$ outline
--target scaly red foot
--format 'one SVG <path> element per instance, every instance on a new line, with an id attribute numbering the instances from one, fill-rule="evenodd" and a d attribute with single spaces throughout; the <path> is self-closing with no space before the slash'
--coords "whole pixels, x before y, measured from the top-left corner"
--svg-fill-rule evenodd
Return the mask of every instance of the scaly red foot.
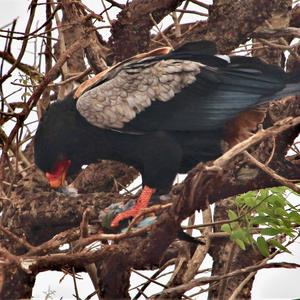
<path id="1" fill-rule="evenodd" d="M 128 210 L 120 213 L 113 219 L 111 223 L 111 227 L 117 227 L 122 220 L 132 217 L 134 218 L 137 214 L 138 215 L 141 210 L 147 207 L 150 200 L 152 196 L 155 191 L 156 190 L 147 186 L 144 186 L 144 187 L 135 205 L 135 206 Z"/>

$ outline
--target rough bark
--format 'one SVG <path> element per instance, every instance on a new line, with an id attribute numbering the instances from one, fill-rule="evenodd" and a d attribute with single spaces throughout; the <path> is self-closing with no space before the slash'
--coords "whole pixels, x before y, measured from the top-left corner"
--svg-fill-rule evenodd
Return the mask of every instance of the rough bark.
<path id="1" fill-rule="evenodd" d="M 266 20 L 267 20 L 272 16 L 272 12 L 280 7 L 280 1 L 275 0 L 271 0 L 267 2 L 263 0 L 256 0 L 244 1 L 235 0 L 231 1 L 214 1 L 214 3 L 210 9 L 208 23 L 208 31 L 202 38 L 215 41 L 217 43 L 219 50 L 223 53 L 228 53 L 243 43 L 245 43 L 250 38 L 253 31 Z"/>
<path id="2" fill-rule="evenodd" d="M 291 18 L 289 26 L 299 28 L 300 26 L 300 6 L 298 3 L 293 9 L 292 11 Z M 294 57 L 296 56 L 290 55 L 287 60 L 287 70 L 290 71 L 294 71 L 298 70 L 300 66 L 300 60 Z M 289 43 L 292 41 L 292 37 L 285 38 Z M 299 56 L 299 47 L 297 51 L 297 52 Z"/>
<path id="3" fill-rule="evenodd" d="M 158 24 L 166 15 L 172 11 L 184 1 L 182 0 L 156 0 L 152 1 L 142 0 L 134 0 L 125 6 L 125 7 L 119 14 L 116 21 L 112 25 L 111 35 L 110 41 L 111 47 L 117 61 L 125 59 L 137 53 L 143 52 L 149 48 L 150 40 L 150 30 L 154 25 L 150 17 L 150 13 Z"/>
<path id="4" fill-rule="evenodd" d="M 32 295 L 32 289 L 34 285 L 35 281 L 35 275 L 28 274 L 19 268 L 11 267 L 0 268 L 0 299 L 30 299 Z M 13 286 L 12 284 L 13 281 Z"/>
<path id="5" fill-rule="evenodd" d="M 80 18 L 79 13 L 75 5 L 68 1 L 62 1 L 62 8 L 63 13 L 62 24 L 62 32 L 64 39 L 60 42 L 64 41 L 66 48 L 69 48 L 72 44 L 74 40 L 80 39 L 82 32 L 82 27 L 80 23 L 79 24 Z M 69 78 L 71 76 L 78 73 L 83 72 L 86 68 L 84 60 L 84 56 L 83 49 L 79 49 L 68 59 L 67 64 L 69 73 L 65 79 Z M 87 79 L 87 77 L 84 77 L 80 80 L 83 81 Z M 74 24 L 77 19 L 78 24 Z"/>
<path id="6" fill-rule="evenodd" d="M 273 11 L 271 18 L 266 21 L 263 25 L 257 28 L 258 31 L 265 28 L 272 28 L 274 29 L 287 27 L 290 22 L 291 13 L 292 9 L 292 0 L 283 0 L 279 2 L 279 7 Z M 254 48 L 259 47 L 263 49 L 253 50 L 253 55 L 260 58 L 269 63 L 274 64 L 280 66 L 284 68 L 286 60 L 284 54 L 282 50 L 277 48 L 266 47 L 266 45 L 258 39 L 253 39 L 253 43 L 257 43 Z M 285 45 L 285 40 L 281 38 L 277 39 L 271 38 L 266 40 L 274 44 Z"/>
<path id="7" fill-rule="evenodd" d="M 92 16 L 87 14 L 81 5 L 80 6 L 81 2 L 75 3 L 69 0 L 63 0 L 62 3 L 64 10 L 64 17 L 66 21 L 66 25 L 68 25 L 65 30 L 66 34 L 66 45 L 67 47 L 69 42 L 76 40 L 81 36 L 87 36 L 88 41 L 87 45 L 84 49 L 80 49 L 74 57 L 72 57 L 69 64 L 72 69 L 70 69 L 71 72 L 74 67 L 76 72 L 85 70 L 85 64 L 83 59 L 83 55 L 82 51 L 84 50 L 89 63 L 92 68 L 97 74 L 106 68 L 105 60 L 108 50 L 105 46 L 105 44 L 101 37 L 99 33 L 96 32 L 96 29 L 92 23 L 91 18 Z M 87 34 L 88 32 L 92 32 L 88 35 Z"/>

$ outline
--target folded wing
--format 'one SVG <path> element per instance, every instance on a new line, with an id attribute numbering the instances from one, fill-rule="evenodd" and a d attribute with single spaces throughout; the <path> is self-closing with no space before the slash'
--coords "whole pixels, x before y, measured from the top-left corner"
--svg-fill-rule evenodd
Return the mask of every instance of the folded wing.
<path id="1" fill-rule="evenodd" d="M 81 115 L 94 125 L 101 128 L 109 128 L 127 132 L 137 132 L 141 133 L 157 130 L 186 131 L 207 130 L 220 127 L 227 121 L 248 107 L 272 99 L 276 93 L 284 89 L 286 85 L 287 77 L 286 73 L 279 68 L 265 64 L 256 58 L 238 57 L 233 57 L 228 60 L 215 56 L 214 48 L 200 49 L 204 44 L 200 42 L 160 56 L 136 58 L 119 65 L 106 75 L 104 79 L 97 82 L 80 96 L 77 102 L 77 108 Z"/>

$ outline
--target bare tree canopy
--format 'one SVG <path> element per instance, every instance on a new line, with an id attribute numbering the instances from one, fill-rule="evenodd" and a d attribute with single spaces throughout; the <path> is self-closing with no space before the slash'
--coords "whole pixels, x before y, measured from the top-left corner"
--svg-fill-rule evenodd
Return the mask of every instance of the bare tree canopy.
<path id="1" fill-rule="evenodd" d="M 74 277 L 75 297 L 81 299 L 76 283 L 76 272 L 88 272 L 96 291 L 87 298 L 96 297 L 103 299 L 129 299 L 130 288 L 135 291 L 134 299 L 144 298 L 159 299 L 196 299 L 197 295 L 208 291 L 208 299 L 250 299 L 253 281 L 258 270 L 269 268 L 299 268 L 298 264 L 267 262 L 280 253 L 289 251 L 286 246 L 294 243 L 299 234 L 300 214 L 297 207 L 288 202 L 285 192 L 299 193 L 299 153 L 296 140 L 300 127 L 300 96 L 292 92 L 282 94 L 279 100 L 267 102 L 243 111 L 226 126 L 226 134 L 223 145 L 224 154 L 213 161 L 201 162 L 191 169 L 183 182 L 174 185 L 167 200 L 143 209 L 123 231 L 110 227 L 110 211 L 130 204 L 137 196 L 126 188 L 140 175 L 133 167 L 119 162 L 106 160 L 91 164 L 69 179 L 68 194 L 52 190 L 43 173 L 34 165 L 33 140 L 38 123 L 51 102 L 63 100 L 70 92 L 79 97 L 88 89 L 118 74 L 121 83 L 122 61 L 136 63 L 152 55 L 165 55 L 187 43 L 202 40 L 214 42 L 220 55 L 259 57 L 264 63 L 275 65 L 296 75 L 288 77 L 294 83 L 299 83 L 299 68 L 300 6 L 293 0 L 215 0 L 211 2 L 195 0 L 135 0 L 129 1 L 99 0 L 99 12 L 95 12 L 82 1 L 62 0 L 57 2 L 32 0 L 27 13 L 27 24 L 22 33 L 16 30 L 17 18 L 6 24 L 0 24 L 0 84 L 0 201 L 1 205 L 0 242 L 0 299 L 23 299 L 31 297 L 36 277 L 40 272 L 58 270 Z M 144 278 L 140 270 L 155 270 L 153 276 L 140 286 L 130 287 L 130 277 L 133 272 Z M 178 239 L 182 228 L 190 235 L 197 230 L 199 244 Z M 169 266 L 174 266 L 170 279 L 164 284 L 159 279 Z M 213 260 L 212 269 L 204 270 L 202 262 L 209 253 Z M 145 293 L 146 288 L 154 283 L 160 286 L 161 291 L 155 294 Z M 27 59 L 33 40 L 35 50 L 33 63 Z M 196 211 L 202 211 L 202 223 L 195 219 Z M 187 66 L 200 70 L 199 63 Z M 139 70 L 147 69 L 150 65 L 139 65 Z M 98 127 L 111 125 L 104 123 L 95 122 Z M 169 91 L 178 87 L 169 82 Z M 188 226 L 182 226 L 182 221 L 188 218 Z M 190 83 L 181 81 L 182 87 L 186 88 Z M 21 46 L 16 52 L 15 45 L 18 41 Z M 83 112 L 86 99 L 81 98 Z M 115 130 L 121 130 L 123 120 Z M 216 204 L 213 212 L 209 204 Z M 209 284 L 208 290 L 202 287 Z"/>

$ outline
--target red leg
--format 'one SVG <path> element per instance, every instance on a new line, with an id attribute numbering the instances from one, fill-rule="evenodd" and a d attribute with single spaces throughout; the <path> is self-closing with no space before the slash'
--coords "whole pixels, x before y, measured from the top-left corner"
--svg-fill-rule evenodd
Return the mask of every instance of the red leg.
<path id="1" fill-rule="evenodd" d="M 120 213 L 113 219 L 111 223 L 111 227 L 117 227 L 121 221 L 130 217 L 135 217 L 142 209 L 147 207 L 150 200 L 152 196 L 155 191 L 156 190 L 147 186 L 144 186 L 144 187 L 135 205 L 135 206 L 128 210 Z"/>

